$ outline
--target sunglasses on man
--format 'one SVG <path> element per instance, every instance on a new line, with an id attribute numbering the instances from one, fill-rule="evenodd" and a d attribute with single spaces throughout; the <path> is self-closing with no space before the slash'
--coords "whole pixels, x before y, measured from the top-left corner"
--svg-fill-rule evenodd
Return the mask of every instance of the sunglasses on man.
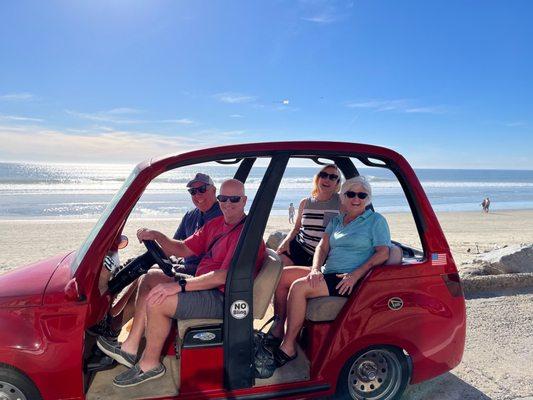
<path id="1" fill-rule="evenodd" d="M 244 196 L 234 196 L 220 195 L 216 196 L 216 197 L 218 201 L 224 203 L 228 201 L 228 200 L 232 203 L 238 203 L 241 199 Z"/>
<path id="2" fill-rule="evenodd" d="M 202 194 L 206 192 L 208 185 L 206 184 L 195 188 L 189 188 L 188 191 L 192 196 L 197 195 L 195 194 L 200 193 Z"/>
<path id="3" fill-rule="evenodd" d="M 318 173 L 318 177 L 321 178 L 326 179 L 326 178 L 330 180 L 331 181 L 337 181 L 339 180 L 339 176 L 335 174 L 330 174 L 326 172 L 322 171 Z"/>
<path id="4" fill-rule="evenodd" d="M 362 192 L 347 191 L 343 194 L 347 197 L 350 198 L 355 198 L 356 196 L 360 199 L 363 200 L 367 198 L 368 197 L 368 193 Z"/>

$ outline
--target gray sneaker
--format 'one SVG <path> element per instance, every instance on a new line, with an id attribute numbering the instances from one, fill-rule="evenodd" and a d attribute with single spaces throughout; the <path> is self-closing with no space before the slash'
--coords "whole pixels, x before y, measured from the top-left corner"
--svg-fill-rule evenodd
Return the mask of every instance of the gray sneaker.
<path id="1" fill-rule="evenodd" d="M 111 339 L 99 336 L 97 340 L 97 345 L 100 350 L 108 356 L 115 360 L 121 364 L 126 366 L 130 368 L 134 366 L 137 360 L 137 355 L 128 353 L 120 349 L 120 345 L 118 342 Z"/>
<path id="2" fill-rule="evenodd" d="M 113 385 L 120 387 L 129 387 L 138 385 L 146 381 L 158 378 L 164 375 L 166 371 L 166 369 L 163 364 L 159 364 L 159 366 L 145 372 L 141 370 L 139 364 L 136 364 L 130 369 L 116 376 L 113 380 Z"/>

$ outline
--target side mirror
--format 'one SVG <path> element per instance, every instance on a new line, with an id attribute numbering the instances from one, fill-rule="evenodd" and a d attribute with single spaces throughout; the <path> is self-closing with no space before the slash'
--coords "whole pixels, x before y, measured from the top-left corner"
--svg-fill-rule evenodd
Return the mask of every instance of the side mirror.
<path id="1" fill-rule="evenodd" d="M 128 237 L 124 235 L 121 235 L 119 239 L 117 247 L 119 248 L 117 249 L 121 249 L 126 248 L 129 242 Z"/>

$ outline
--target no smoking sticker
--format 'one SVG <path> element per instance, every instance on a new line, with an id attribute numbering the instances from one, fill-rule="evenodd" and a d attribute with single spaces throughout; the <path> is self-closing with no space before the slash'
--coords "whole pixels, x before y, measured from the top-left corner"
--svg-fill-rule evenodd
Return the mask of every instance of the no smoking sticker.
<path id="1" fill-rule="evenodd" d="M 233 318 L 238 319 L 242 319 L 246 317 L 248 315 L 249 311 L 249 307 L 247 302 L 243 300 L 238 300 L 234 302 L 233 302 L 230 308 L 230 314 Z"/>

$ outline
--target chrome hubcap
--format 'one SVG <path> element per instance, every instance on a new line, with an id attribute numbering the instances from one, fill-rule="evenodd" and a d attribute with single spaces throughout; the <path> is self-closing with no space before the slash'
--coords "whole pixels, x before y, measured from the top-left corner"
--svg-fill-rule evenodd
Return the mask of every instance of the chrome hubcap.
<path id="1" fill-rule="evenodd" d="M 26 396 L 24 395 L 22 391 L 15 386 L 7 382 L 1 381 L 0 382 L 0 400 L 27 400 Z"/>
<path id="2" fill-rule="evenodd" d="M 395 354 L 385 349 L 374 349 L 366 352 L 356 359 L 350 369 L 348 376 L 348 386 L 350 394 L 353 399 L 361 400 L 365 399 L 369 400 L 374 399 L 384 400 L 392 398 L 398 391 L 401 382 L 402 374 L 400 362 Z"/>

